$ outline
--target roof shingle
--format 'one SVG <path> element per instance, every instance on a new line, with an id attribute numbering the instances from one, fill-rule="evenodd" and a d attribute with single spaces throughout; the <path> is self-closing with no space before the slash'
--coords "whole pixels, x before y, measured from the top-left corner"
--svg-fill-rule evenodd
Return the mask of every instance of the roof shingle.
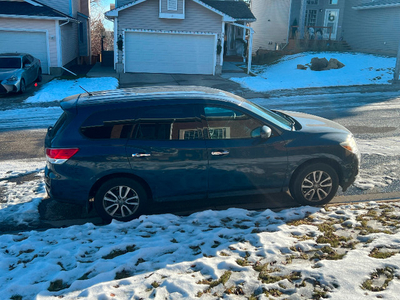
<path id="1" fill-rule="evenodd" d="M 229 16 L 237 20 L 242 20 L 255 21 L 256 19 L 249 8 L 245 2 L 241 1 L 228 1 L 208 0 L 200 0 L 203 2 L 208 5 Z"/>
<path id="2" fill-rule="evenodd" d="M 51 7 L 41 4 L 41 6 L 36 6 L 31 4 L 27 2 L 7 1 L 0 1 L 0 14 L 5 15 L 31 16 L 47 17 L 60 18 L 72 18 L 68 16 L 51 8 Z"/>

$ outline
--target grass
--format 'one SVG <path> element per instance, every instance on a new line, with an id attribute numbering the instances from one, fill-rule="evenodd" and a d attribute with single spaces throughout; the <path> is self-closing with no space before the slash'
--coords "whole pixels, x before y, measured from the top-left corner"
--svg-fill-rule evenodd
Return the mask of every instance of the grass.
<path id="1" fill-rule="evenodd" d="M 102 257 L 104 259 L 112 259 L 114 258 L 130 252 L 134 252 L 136 250 L 135 245 L 129 245 L 131 246 L 127 246 L 125 250 L 119 249 L 113 250 L 108 254 Z"/>
<path id="2" fill-rule="evenodd" d="M 390 282 L 394 279 L 394 270 L 390 267 L 385 267 L 387 268 L 378 269 L 370 275 L 370 279 L 368 279 L 362 283 L 361 287 L 364 289 L 374 292 L 377 292 L 385 290 L 388 286 Z M 386 278 L 382 285 L 376 285 L 375 286 L 374 281 L 383 276 L 387 277 Z"/>
<path id="3" fill-rule="evenodd" d="M 379 259 L 385 259 L 390 257 L 398 253 L 396 252 L 385 251 L 380 251 L 380 249 L 375 247 L 376 248 L 373 248 L 369 255 L 371 257 Z"/>
<path id="4" fill-rule="evenodd" d="M 131 277 L 131 272 L 128 271 L 124 269 L 121 271 L 117 272 L 114 279 L 117 280 L 126 278 Z"/>
<path id="5" fill-rule="evenodd" d="M 50 282 L 49 288 L 48 286 L 48 291 L 53 292 L 59 291 L 67 288 L 71 285 L 68 284 L 63 282 L 64 281 L 60 279 L 52 282 Z"/>

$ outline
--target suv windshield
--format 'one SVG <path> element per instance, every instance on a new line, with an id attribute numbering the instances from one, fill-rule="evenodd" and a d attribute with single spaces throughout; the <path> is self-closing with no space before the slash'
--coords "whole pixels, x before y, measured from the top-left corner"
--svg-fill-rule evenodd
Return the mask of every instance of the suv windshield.
<path id="1" fill-rule="evenodd" d="M 292 125 L 293 125 L 290 121 L 275 113 L 262 107 L 257 105 L 258 104 L 247 102 L 243 102 L 241 106 L 260 116 L 278 126 L 284 129 L 288 130 L 292 130 Z"/>
<path id="2" fill-rule="evenodd" d="M 0 68 L 14 69 L 18 69 L 21 68 L 21 58 L 15 57 L 0 57 Z"/>

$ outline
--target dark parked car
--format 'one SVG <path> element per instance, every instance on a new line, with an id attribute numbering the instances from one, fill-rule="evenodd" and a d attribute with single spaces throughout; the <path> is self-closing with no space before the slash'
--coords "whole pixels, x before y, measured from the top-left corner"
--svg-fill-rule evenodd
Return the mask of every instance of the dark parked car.
<path id="1" fill-rule="evenodd" d="M 29 54 L 23 53 L 7 53 L 3 54 L 0 54 L 0 94 L 5 94 L 11 92 L 17 92 L 24 93 L 27 86 L 36 81 L 39 82 L 42 80 L 42 72 L 40 60 L 36 58 Z"/>
<path id="2" fill-rule="evenodd" d="M 55 125 L 49 128 L 45 142 L 47 161 L 45 176 L 47 190 L 50 196 L 58 200 L 89 205 L 92 200 L 99 215 L 105 219 L 129 220 L 142 214 L 150 201 L 159 202 L 180 200 L 197 201 L 202 199 L 233 195 L 256 194 L 289 190 L 294 199 L 304 204 L 317 205 L 329 202 L 335 195 L 340 184 L 345 191 L 354 181 L 359 168 L 359 153 L 352 135 L 346 128 L 332 121 L 303 113 L 267 110 L 233 94 L 215 89 L 196 87 L 155 87 L 117 90 L 76 95 L 65 99 L 60 103 L 64 111 Z"/>

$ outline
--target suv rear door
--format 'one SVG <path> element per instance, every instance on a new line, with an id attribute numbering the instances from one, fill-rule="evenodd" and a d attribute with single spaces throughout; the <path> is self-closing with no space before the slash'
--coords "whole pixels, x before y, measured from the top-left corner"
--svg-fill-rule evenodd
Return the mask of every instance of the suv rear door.
<path id="1" fill-rule="evenodd" d="M 198 116 L 198 106 L 194 104 L 181 104 L 161 105 L 158 100 L 157 103 L 139 107 L 135 126 L 132 135 L 127 144 L 127 154 L 133 173 L 142 178 L 149 184 L 155 200 L 186 200 L 190 198 L 205 198 L 207 194 L 207 179 L 208 163 L 201 120 Z"/>

